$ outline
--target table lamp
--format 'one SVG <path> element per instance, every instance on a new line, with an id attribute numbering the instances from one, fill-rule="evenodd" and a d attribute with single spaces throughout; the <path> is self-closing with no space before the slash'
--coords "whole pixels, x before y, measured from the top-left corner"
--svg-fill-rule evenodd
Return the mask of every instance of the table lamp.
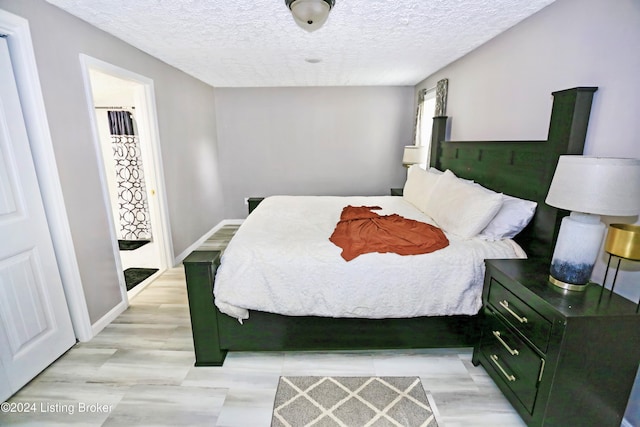
<path id="1" fill-rule="evenodd" d="M 549 279 L 552 284 L 567 290 L 578 291 L 584 290 L 591 276 L 602 242 L 606 226 L 600 221 L 600 215 L 617 216 L 634 216 L 640 214 L 640 159 L 592 157 L 569 155 L 560 157 L 546 200 L 547 205 L 571 211 L 570 215 L 563 218 L 553 254 Z"/>
<path id="2" fill-rule="evenodd" d="M 423 146 L 417 146 L 405 146 L 403 156 L 403 164 L 405 167 L 409 167 L 415 164 L 424 164 L 427 159 L 427 147 Z"/>

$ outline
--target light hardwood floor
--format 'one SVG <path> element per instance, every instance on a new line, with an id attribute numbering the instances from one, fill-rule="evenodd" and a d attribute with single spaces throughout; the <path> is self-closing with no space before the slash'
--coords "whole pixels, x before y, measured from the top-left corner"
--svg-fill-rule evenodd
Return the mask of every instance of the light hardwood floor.
<path id="1" fill-rule="evenodd" d="M 131 300 L 129 308 L 90 342 L 76 345 L 7 402 L 19 412 L 0 412 L 0 425 L 49 426 L 225 426 L 252 427 L 269 426 L 276 388 L 280 375 L 393 376 L 419 376 L 436 412 L 439 427 L 476 426 L 524 427 L 524 424 L 482 368 L 471 365 L 471 349 L 345 352 L 230 353 L 223 367 L 195 367 L 184 272 L 181 266 L 167 271 Z M 213 239 L 202 246 L 208 249 L 214 248 L 218 243 Z M 227 228 L 225 237 L 229 238 L 234 232 Z"/>

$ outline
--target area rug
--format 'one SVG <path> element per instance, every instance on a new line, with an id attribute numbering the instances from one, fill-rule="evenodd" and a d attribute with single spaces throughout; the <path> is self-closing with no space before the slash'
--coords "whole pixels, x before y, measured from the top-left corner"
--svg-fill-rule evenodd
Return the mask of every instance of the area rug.
<path id="1" fill-rule="evenodd" d="M 376 427 L 389 426 L 412 427 L 438 427 L 419 377 L 328 377 L 298 376 L 280 378 L 275 399 L 271 427 L 300 427 L 304 426 L 315 427 L 354 427 L 367 426 Z"/>
<path id="2" fill-rule="evenodd" d="M 127 290 L 131 290 L 134 287 L 139 284 L 158 271 L 158 269 L 152 268 L 129 268 L 124 270 L 125 281 Z"/>
<path id="3" fill-rule="evenodd" d="M 151 242 L 149 241 L 151 240 L 118 240 L 119 248 L 119 250 L 124 251 L 129 251 L 137 249 Z"/>

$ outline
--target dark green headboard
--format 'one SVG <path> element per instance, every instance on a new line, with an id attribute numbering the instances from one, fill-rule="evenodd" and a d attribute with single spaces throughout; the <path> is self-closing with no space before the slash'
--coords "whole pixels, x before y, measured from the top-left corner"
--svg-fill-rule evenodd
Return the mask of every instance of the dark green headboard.
<path id="1" fill-rule="evenodd" d="M 431 165 L 441 170 L 449 169 L 460 177 L 472 180 L 492 190 L 538 202 L 538 207 L 532 223 L 514 239 L 527 251 L 530 257 L 550 257 L 558 231 L 560 218 L 567 214 L 544 203 L 560 154 L 582 154 L 585 140 L 593 96 L 597 87 L 579 87 L 553 93 L 554 99 L 547 141 L 445 141 L 445 133 L 447 117 L 434 117 L 431 150 Z"/>

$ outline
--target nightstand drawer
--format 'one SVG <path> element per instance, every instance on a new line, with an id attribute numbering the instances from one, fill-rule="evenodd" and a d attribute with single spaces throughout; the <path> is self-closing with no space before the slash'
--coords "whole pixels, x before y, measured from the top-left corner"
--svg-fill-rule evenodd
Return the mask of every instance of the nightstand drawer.
<path id="1" fill-rule="evenodd" d="M 489 303 L 496 312 L 501 314 L 508 323 L 523 334 L 525 338 L 531 342 L 543 352 L 546 352 L 552 324 L 527 304 L 505 288 L 492 277 L 491 281 L 488 299 Z"/>
<path id="2" fill-rule="evenodd" d="M 478 351 L 486 360 L 485 367 L 490 366 L 493 371 L 491 375 L 494 380 L 502 383 L 509 388 L 528 413 L 532 413 L 538 391 L 538 383 L 541 379 L 544 367 L 544 361 L 527 343 L 520 339 L 519 334 L 506 325 L 500 316 L 489 309 L 485 308 L 482 337 Z"/>
<path id="3" fill-rule="evenodd" d="M 548 285 L 548 261 L 531 259 L 488 259 L 486 263 L 487 269 L 483 291 L 481 335 L 474 349 L 472 364 L 483 367 L 529 427 L 563 427 L 572 426 L 589 427 L 620 426 L 629 401 L 640 358 L 640 317 L 635 303 L 596 285 L 588 285 L 583 292 L 564 294 Z"/>
<path id="4" fill-rule="evenodd" d="M 496 382 L 500 382 L 510 389 L 520 403 L 528 413 L 532 413 L 534 406 L 538 390 L 537 381 L 527 377 L 521 377 L 508 363 L 504 353 L 498 344 L 488 340 L 480 345 L 480 353 L 488 362 L 483 364 L 486 368 L 490 367 L 490 375 Z"/>
<path id="5" fill-rule="evenodd" d="M 516 377 L 520 378 L 531 384 L 535 385 L 540 379 L 543 360 L 529 345 L 520 338 L 518 334 L 507 326 L 496 314 L 489 310 L 485 310 L 485 323 L 483 327 L 483 340 L 488 342 L 494 353 L 498 353 L 508 366 L 513 370 Z"/>

